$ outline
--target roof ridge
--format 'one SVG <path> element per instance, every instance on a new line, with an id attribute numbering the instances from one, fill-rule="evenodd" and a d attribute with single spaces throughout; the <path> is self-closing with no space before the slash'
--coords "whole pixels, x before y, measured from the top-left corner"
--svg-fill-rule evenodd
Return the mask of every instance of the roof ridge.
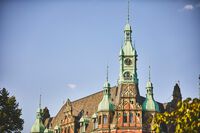
<path id="1" fill-rule="evenodd" d="M 103 90 L 99 91 L 95 93 L 93 93 L 91 94 L 86 96 L 79 99 L 77 99 L 71 102 L 72 103 L 74 103 L 81 100 L 85 99 L 89 97 L 97 94 L 103 92 Z M 117 88 L 115 87 L 117 86 L 113 86 L 113 87 L 110 88 L 112 89 Z"/>

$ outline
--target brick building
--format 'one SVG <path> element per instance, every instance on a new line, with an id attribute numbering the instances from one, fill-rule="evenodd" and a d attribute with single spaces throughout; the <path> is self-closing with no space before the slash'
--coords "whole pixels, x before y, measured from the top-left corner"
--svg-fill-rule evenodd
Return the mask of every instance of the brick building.
<path id="1" fill-rule="evenodd" d="M 149 72 L 149 79 L 146 85 L 146 97 L 141 96 L 139 90 L 138 86 L 137 65 L 137 53 L 132 41 L 132 31 L 131 26 L 129 23 L 129 17 L 124 29 L 124 42 L 123 46 L 120 50 L 119 58 L 120 68 L 118 80 L 118 85 L 111 87 L 108 80 L 108 75 L 104 85 L 103 86 L 103 90 L 94 94 L 85 97 L 74 101 L 67 100 L 65 104 L 60 109 L 56 116 L 52 117 L 46 119 L 44 123 L 41 120 L 42 109 L 38 109 L 36 120 L 31 130 L 31 133 L 86 133 L 135 133 L 150 132 L 151 125 L 146 123 L 147 118 L 157 112 L 162 112 L 175 109 L 173 108 L 181 98 L 180 88 L 179 88 L 178 84 L 175 85 L 175 89 L 173 94 L 174 98 L 171 103 L 163 104 L 158 102 L 154 100 L 153 93 L 153 85 L 150 79 L 150 69 Z M 167 128 L 163 130 L 167 130 Z"/>

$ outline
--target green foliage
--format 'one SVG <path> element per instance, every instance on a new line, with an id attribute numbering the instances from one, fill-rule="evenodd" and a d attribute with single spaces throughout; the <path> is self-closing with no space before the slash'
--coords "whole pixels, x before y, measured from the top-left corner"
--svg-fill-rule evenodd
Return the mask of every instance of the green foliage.
<path id="1" fill-rule="evenodd" d="M 18 108 L 18 103 L 16 103 L 16 100 L 14 96 L 9 97 L 9 95 L 8 91 L 4 88 L 2 89 L 0 89 L 0 133 L 2 133 L 9 132 L 7 133 L 16 132 L 20 132 L 23 128 L 23 126 L 24 120 L 20 118 L 21 114 L 21 109 Z"/>
<path id="2" fill-rule="evenodd" d="M 200 132 L 200 100 L 196 98 L 193 99 L 193 100 L 190 98 L 188 98 L 183 101 L 178 102 L 177 109 L 171 112 L 167 112 L 160 114 L 162 113 L 157 113 L 153 119 L 152 124 L 153 122 L 152 129 L 153 131 L 160 132 L 160 125 L 163 123 L 167 125 L 169 127 L 175 127 L 175 132 L 178 133 L 183 133 L 187 132 L 198 133 L 199 130 Z"/>

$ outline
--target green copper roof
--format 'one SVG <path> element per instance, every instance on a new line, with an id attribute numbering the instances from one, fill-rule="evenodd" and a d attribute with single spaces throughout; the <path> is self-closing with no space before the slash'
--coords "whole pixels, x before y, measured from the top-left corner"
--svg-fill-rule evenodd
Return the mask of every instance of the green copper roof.
<path id="1" fill-rule="evenodd" d="M 132 55 L 134 55 L 134 51 L 132 45 L 130 41 L 126 41 L 124 47 L 123 46 L 123 51 L 124 55 L 134 56 Z"/>
<path id="2" fill-rule="evenodd" d="M 125 26 L 124 31 L 131 31 L 131 27 L 129 23 L 128 22 Z"/>
<path id="3" fill-rule="evenodd" d="M 146 88 L 153 88 L 153 84 L 149 81 L 147 81 Z"/>
<path id="4" fill-rule="evenodd" d="M 110 99 L 108 95 L 104 95 L 103 98 L 98 107 L 98 112 L 101 111 L 114 111 L 114 106 L 110 101 Z"/>
<path id="5" fill-rule="evenodd" d="M 158 103 L 153 99 L 149 99 L 147 97 L 142 106 L 143 111 L 153 111 L 160 112 Z"/>
<path id="6" fill-rule="evenodd" d="M 104 84 L 103 98 L 101 102 L 99 103 L 98 108 L 98 112 L 101 111 L 114 111 L 114 106 L 111 102 L 110 97 L 111 96 L 110 91 L 110 83 L 108 81 L 108 65 L 107 68 L 107 79 L 105 83 Z"/>
<path id="7" fill-rule="evenodd" d="M 143 111 L 153 111 L 160 112 L 158 104 L 154 99 L 153 96 L 153 85 L 151 81 L 150 74 L 150 65 L 149 68 L 149 80 L 147 81 L 146 88 L 147 91 L 146 98 L 142 106 Z"/>
<path id="8" fill-rule="evenodd" d="M 34 124 L 33 125 L 31 129 L 31 133 L 43 133 L 45 129 L 45 127 L 42 122 L 41 117 L 41 110 L 40 107 L 37 111 L 36 119 Z"/>
<path id="9" fill-rule="evenodd" d="M 107 80 L 104 84 L 104 88 L 110 88 L 110 84 Z"/>

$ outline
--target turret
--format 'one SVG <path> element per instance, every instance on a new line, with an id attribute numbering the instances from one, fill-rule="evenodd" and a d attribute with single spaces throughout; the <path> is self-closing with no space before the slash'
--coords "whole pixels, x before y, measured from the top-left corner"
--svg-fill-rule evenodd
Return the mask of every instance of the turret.
<path id="1" fill-rule="evenodd" d="M 90 120 L 87 113 L 85 114 L 87 115 L 83 115 L 79 121 L 80 125 L 80 133 L 85 133 L 86 131 L 86 129 L 88 125 Z"/>
<path id="2" fill-rule="evenodd" d="M 110 83 L 108 81 L 108 66 L 107 69 L 107 78 L 103 88 L 104 88 L 103 93 L 103 98 L 101 102 L 99 103 L 97 112 L 98 120 L 98 127 L 99 129 L 103 129 L 109 131 L 110 127 L 110 123 L 112 122 L 114 111 L 114 106 L 112 102 L 111 101 L 110 85 Z"/>
<path id="3" fill-rule="evenodd" d="M 111 102 L 110 96 L 111 98 L 110 89 L 110 83 L 108 81 L 108 66 L 107 68 L 107 78 L 105 84 L 104 82 L 103 98 L 101 102 L 99 103 L 98 108 L 98 112 L 105 111 L 109 111 L 107 112 L 111 111 L 114 111 L 114 106 Z"/>
<path id="4" fill-rule="evenodd" d="M 150 66 L 149 69 L 149 80 L 147 81 L 146 88 L 147 92 L 145 101 L 143 103 L 142 107 L 143 111 L 149 111 L 156 112 L 160 112 L 160 110 L 158 104 L 154 99 L 153 94 L 153 85 L 150 78 Z"/>
<path id="5" fill-rule="evenodd" d="M 42 122 L 41 115 L 42 115 L 41 102 L 41 94 L 40 97 L 39 107 L 36 114 L 36 119 L 31 129 L 31 133 L 44 133 L 45 127 Z"/>

